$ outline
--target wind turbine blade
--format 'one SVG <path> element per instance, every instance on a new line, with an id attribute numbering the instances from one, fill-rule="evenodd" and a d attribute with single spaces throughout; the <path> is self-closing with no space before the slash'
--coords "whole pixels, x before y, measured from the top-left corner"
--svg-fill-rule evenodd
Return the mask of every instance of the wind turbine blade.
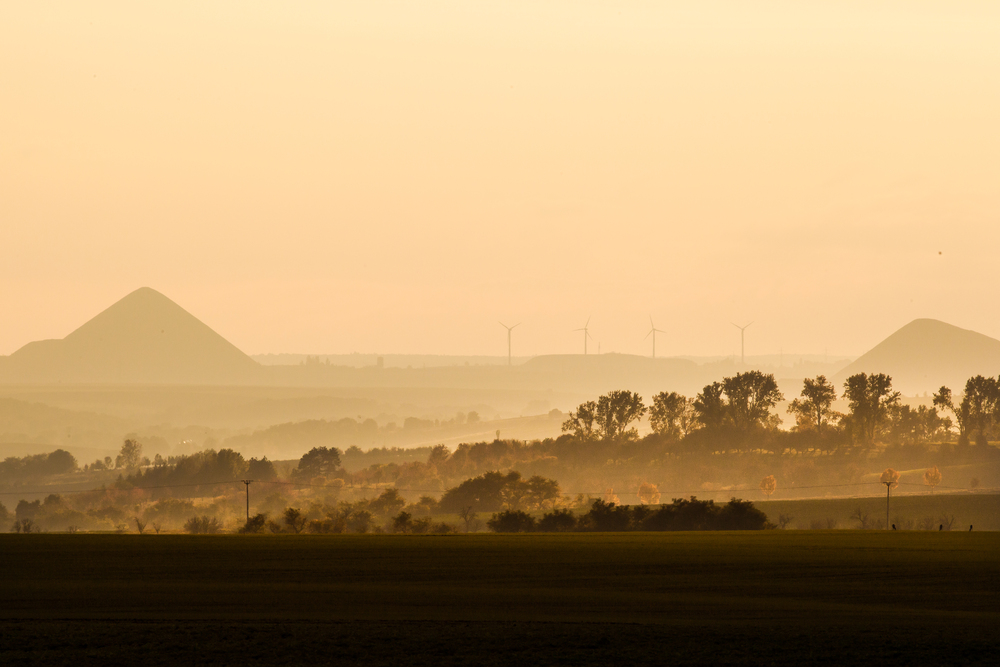
<path id="1" fill-rule="evenodd" d="M 643 340 L 644 340 L 648 339 L 650 335 L 654 333 L 655 329 L 651 329 L 644 338 Z"/>
<path id="2" fill-rule="evenodd" d="M 517 323 L 519 324 L 516 324 L 509 328 L 512 330 L 512 329 L 518 327 L 516 326 L 520 326 L 521 323 Z"/>

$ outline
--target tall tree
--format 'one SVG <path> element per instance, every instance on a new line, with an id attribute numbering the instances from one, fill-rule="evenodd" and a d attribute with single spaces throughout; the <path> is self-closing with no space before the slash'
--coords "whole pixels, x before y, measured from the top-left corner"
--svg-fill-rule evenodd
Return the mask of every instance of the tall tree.
<path id="1" fill-rule="evenodd" d="M 590 440 L 596 438 L 596 432 L 595 427 L 597 419 L 597 412 L 598 404 L 594 401 L 587 401 L 579 406 L 575 412 L 571 411 L 568 418 L 562 425 L 562 432 L 571 432 L 577 439 L 584 440 Z"/>
<path id="2" fill-rule="evenodd" d="M 728 401 L 729 412 L 735 427 L 740 433 L 747 433 L 765 424 L 770 416 L 770 411 L 783 396 L 773 375 L 754 370 L 723 379 L 723 389 Z"/>
<path id="3" fill-rule="evenodd" d="M 634 439 L 638 434 L 636 429 L 630 425 L 642 417 L 646 410 L 641 397 L 636 393 L 626 390 L 614 390 L 600 397 L 597 404 L 596 418 L 598 433 L 603 440 Z"/>
<path id="4" fill-rule="evenodd" d="M 995 378 L 978 375 L 968 379 L 966 385 L 960 409 L 964 416 L 967 433 L 975 437 L 976 444 L 986 444 L 997 419 L 997 414 L 1000 409 L 1000 384 Z"/>
<path id="5" fill-rule="evenodd" d="M 849 377 L 844 384 L 844 396 L 849 402 L 849 419 L 856 441 L 864 448 L 871 448 L 881 434 L 882 428 L 890 421 L 891 409 L 899 403 L 900 393 L 893 390 L 891 377 L 885 374 L 871 374 L 859 373 Z"/>
<path id="6" fill-rule="evenodd" d="M 693 418 L 693 401 L 675 392 L 660 392 L 653 397 L 653 404 L 649 409 L 651 429 L 657 434 L 676 439 L 683 437 L 689 432 Z"/>
<path id="7" fill-rule="evenodd" d="M 337 470 L 341 466 L 340 450 L 336 448 L 320 447 L 314 447 L 300 458 L 298 465 L 293 474 L 297 477 L 307 479 L 319 476 L 327 476 Z"/>
<path id="8" fill-rule="evenodd" d="M 839 414 L 832 409 L 832 405 L 836 398 L 836 391 L 834 385 L 822 374 L 813 379 L 808 378 L 804 379 L 801 397 L 793 400 L 788 407 L 788 412 L 795 415 L 797 424 L 800 429 L 814 429 L 821 433 L 824 426 L 839 418 Z"/>
<path id="9" fill-rule="evenodd" d="M 141 443 L 133 439 L 126 439 L 123 444 L 115 461 L 115 468 L 131 470 L 139 467 L 142 460 L 142 451 L 143 447 Z"/>
<path id="10" fill-rule="evenodd" d="M 959 444 L 968 444 L 968 436 L 966 428 L 966 415 L 962 408 L 955 405 L 951 389 L 946 386 L 942 386 L 933 396 L 933 405 L 940 410 L 948 410 L 954 415 L 959 432 Z"/>
<path id="11" fill-rule="evenodd" d="M 723 396 L 724 389 L 722 383 L 714 382 L 706 386 L 696 397 L 693 404 L 697 422 L 703 427 L 707 429 L 719 428 L 725 424 L 728 416 L 727 404 Z"/>

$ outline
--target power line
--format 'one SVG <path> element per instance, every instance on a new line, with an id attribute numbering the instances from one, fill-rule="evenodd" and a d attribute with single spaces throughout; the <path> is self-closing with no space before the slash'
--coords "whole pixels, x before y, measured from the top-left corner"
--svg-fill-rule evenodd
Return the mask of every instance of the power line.
<path id="1" fill-rule="evenodd" d="M 50 488 L 46 489 L 11 491 L 0 492 L 2 496 L 23 495 L 40 495 L 57 493 L 61 495 L 109 491 L 153 490 L 218 486 L 241 483 L 246 484 L 247 502 L 249 506 L 249 483 L 255 483 L 314 488 L 373 490 L 396 488 L 376 485 L 320 484 L 275 480 L 253 480 L 235 479 L 209 482 L 144 486 L 134 486 L 126 488 L 106 487 L 79 490 L 61 491 Z M 657 490 L 661 494 L 676 494 L 680 496 L 703 494 L 718 494 L 734 492 L 757 492 L 759 487 L 749 486 L 739 486 L 720 489 Z M 881 485 L 881 482 L 869 482 L 811 485 L 783 486 L 780 490 L 803 490 Z M 603 496 L 607 491 L 563 491 L 563 495 Z M 408 487 L 403 490 L 413 493 L 439 493 L 442 489 L 417 489 Z M 639 496 L 639 491 L 613 491 L 615 495 Z M 962 487 L 945 486 L 939 485 L 935 488 L 954 490 L 968 490 Z M 898 485 L 913 486 L 927 486 L 917 482 L 899 482 Z"/>

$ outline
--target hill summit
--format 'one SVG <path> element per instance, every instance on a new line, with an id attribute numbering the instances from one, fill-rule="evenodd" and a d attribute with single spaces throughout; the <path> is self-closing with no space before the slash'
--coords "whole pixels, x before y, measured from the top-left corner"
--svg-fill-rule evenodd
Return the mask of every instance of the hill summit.
<path id="1" fill-rule="evenodd" d="M 839 384 L 852 374 L 880 372 L 891 376 L 895 388 L 909 395 L 935 391 L 944 384 L 957 393 L 961 392 L 967 379 L 975 375 L 1000 375 L 1000 341 L 970 330 L 963 329 L 934 319 L 917 319 L 901 328 L 842 370 L 834 379 Z"/>
<path id="2" fill-rule="evenodd" d="M 151 288 L 143 287 L 129 294 L 60 340 L 46 340 L 29 343 L 12 354 L 0 366 L 0 381 L 18 383 L 209 384 L 243 384 L 256 378 L 261 369 L 258 364 L 206 325 L 165 296 Z"/>

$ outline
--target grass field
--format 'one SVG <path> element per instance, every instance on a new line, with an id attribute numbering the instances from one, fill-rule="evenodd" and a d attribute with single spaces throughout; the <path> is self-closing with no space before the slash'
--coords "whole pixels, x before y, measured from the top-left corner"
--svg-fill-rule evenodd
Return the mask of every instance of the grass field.
<path id="1" fill-rule="evenodd" d="M 215 664 L 511 664 L 790 664 L 875 662 L 885 664 L 993 664 L 1000 649 L 1000 533 L 846 531 L 765 531 L 748 533 L 665 533 L 418 536 L 272 536 L 0 535 L 0 663 L 140 661 L 144 664 L 210 663 Z"/>
<path id="2" fill-rule="evenodd" d="M 967 530 L 971 524 L 978 530 L 1000 531 L 1000 495 L 994 493 L 928 494 L 906 495 L 893 496 L 890 500 L 889 514 L 890 522 L 903 525 L 909 520 L 916 529 L 925 518 L 931 520 L 934 531 L 942 522 L 943 516 L 954 517 L 953 530 Z M 886 511 L 886 500 L 884 495 L 880 497 L 846 498 L 831 498 L 755 501 L 755 506 L 766 513 L 770 522 L 777 524 L 779 516 L 784 514 L 793 518 L 789 528 L 809 529 L 813 520 L 822 521 L 833 519 L 839 528 L 858 528 L 858 523 L 849 517 L 859 507 L 875 521 L 880 528 L 885 527 Z"/>

